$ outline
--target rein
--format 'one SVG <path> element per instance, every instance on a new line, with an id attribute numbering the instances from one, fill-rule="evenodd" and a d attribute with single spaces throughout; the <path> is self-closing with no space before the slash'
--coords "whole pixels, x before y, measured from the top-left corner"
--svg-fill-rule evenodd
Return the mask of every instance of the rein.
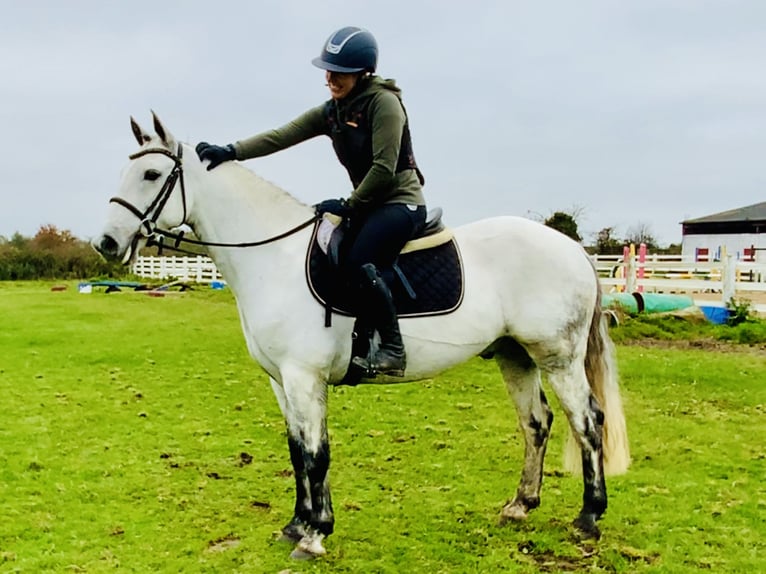
<path id="1" fill-rule="evenodd" d="M 185 238 L 183 232 L 176 233 L 156 227 L 156 223 L 179 179 L 183 208 L 183 215 L 182 220 L 176 227 L 186 224 L 187 214 L 187 203 L 182 161 L 183 155 L 183 147 L 179 142 L 177 155 L 164 148 L 148 148 L 128 156 L 131 161 L 150 154 L 162 154 L 173 160 L 174 165 L 158 194 L 144 212 L 140 210 L 129 202 L 119 197 L 110 198 L 110 203 L 116 203 L 125 208 L 138 218 L 140 222 L 138 231 L 133 240 L 131 247 L 134 250 L 141 236 L 147 238 L 147 245 L 158 245 L 161 254 L 163 246 L 186 254 L 191 252 L 179 248 L 180 243 L 185 243 L 202 246 L 242 248 L 261 246 L 287 237 L 311 225 L 319 218 L 314 214 L 310 219 L 278 235 L 263 240 L 247 242 L 210 242 Z M 174 246 L 164 245 L 164 238 L 173 239 Z"/>

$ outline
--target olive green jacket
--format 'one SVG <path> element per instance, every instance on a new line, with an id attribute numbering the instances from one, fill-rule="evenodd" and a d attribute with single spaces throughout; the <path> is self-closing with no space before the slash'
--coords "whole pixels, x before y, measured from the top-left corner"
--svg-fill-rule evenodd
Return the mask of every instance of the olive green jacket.
<path id="1" fill-rule="evenodd" d="M 372 96 L 367 110 L 371 125 L 373 162 L 365 177 L 349 197 L 351 208 L 366 208 L 386 203 L 402 203 L 418 205 L 425 205 L 422 187 L 416 171 L 412 169 L 396 172 L 403 132 L 407 117 L 400 98 L 400 90 L 393 80 L 385 80 L 375 76 L 362 78 L 349 96 L 337 102 L 338 115 L 342 116 L 355 100 Z M 320 135 L 329 135 L 329 127 L 325 117 L 326 102 L 307 111 L 284 126 L 238 141 L 234 144 L 237 160 L 243 160 L 268 155 Z"/>

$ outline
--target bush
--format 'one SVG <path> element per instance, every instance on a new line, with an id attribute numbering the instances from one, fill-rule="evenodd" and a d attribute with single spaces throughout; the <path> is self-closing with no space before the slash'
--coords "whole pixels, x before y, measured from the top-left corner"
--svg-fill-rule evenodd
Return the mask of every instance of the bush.
<path id="1" fill-rule="evenodd" d="M 612 339 L 616 342 L 621 342 L 630 340 L 645 339 L 670 340 L 688 340 L 705 336 L 709 324 L 696 321 L 691 321 L 687 318 L 664 314 L 640 314 L 632 317 L 627 316 L 622 323 L 611 330 Z"/>
<path id="2" fill-rule="evenodd" d="M 716 334 L 717 340 L 723 340 L 741 344 L 755 345 L 756 344 L 766 344 L 766 322 L 752 318 L 745 322 L 734 325 L 728 325 L 719 327 Z"/>
<path id="3" fill-rule="evenodd" d="M 753 320 L 750 301 L 746 300 L 736 300 L 732 297 L 726 304 L 726 308 L 730 310 L 730 315 L 726 323 L 731 326 L 735 326 L 745 322 Z"/>
<path id="4" fill-rule="evenodd" d="M 33 239 L 26 238 L 16 233 L 10 241 L 0 241 L 0 280 L 80 279 L 96 276 L 118 277 L 124 273 L 124 269 L 118 264 L 107 263 L 95 252 L 87 242 L 76 238 L 69 231 L 60 231 L 51 225 L 41 227 Z"/>
<path id="5" fill-rule="evenodd" d="M 735 324 L 715 325 L 706 321 L 693 320 L 689 318 L 665 314 L 640 314 L 634 317 L 627 317 L 618 325 L 611 327 L 610 332 L 613 340 L 617 343 L 646 339 L 670 341 L 716 340 L 749 345 L 766 344 L 766 321 L 758 319 L 749 314 L 747 320 Z"/>

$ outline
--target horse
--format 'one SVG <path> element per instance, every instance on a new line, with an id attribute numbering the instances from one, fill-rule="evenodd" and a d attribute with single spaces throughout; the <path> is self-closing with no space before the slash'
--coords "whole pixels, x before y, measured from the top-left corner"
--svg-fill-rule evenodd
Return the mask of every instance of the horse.
<path id="1" fill-rule="evenodd" d="M 325 554 L 324 540 L 335 530 L 329 478 L 330 452 L 327 421 L 327 387 L 344 382 L 352 351 L 353 317 L 332 312 L 330 327 L 325 324 L 327 310 L 308 291 L 304 266 L 316 216 L 313 208 L 236 162 L 226 162 L 209 172 L 188 144 L 178 141 L 152 111 L 154 134 L 147 133 L 131 116 L 131 128 L 140 147 L 123 171 L 118 194 L 110 199 L 104 229 L 91 243 L 107 259 L 129 264 L 148 239 L 188 225 L 208 251 L 234 294 L 248 352 L 268 376 L 285 421 L 288 447 L 295 478 L 295 513 L 281 531 L 283 539 L 293 544 L 293 558 L 314 558 Z M 522 217 L 496 216 L 452 229 L 462 260 L 465 290 L 460 305 L 449 313 L 400 319 L 408 360 L 403 378 L 373 377 L 360 382 L 384 384 L 425 379 L 478 355 L 495 360 L 515 407 L 525 442 L 524 465 L 515 495 L 501 509 L 499 523 L 524 520 L 540 503 L 543 465 L 553 414 L 542 388 L 542 373 L 558 398 L 571 430 L 565 454 L 566 470 L 583 473 L 583 504 L 572 525 L 582 538 L 599 538 L 598 522 L 608 506 L 605 474 L 625 473 L 630 461 L 625 419 L 618 385 L 614 347 L 602 316 L 598 275 L 580 244 L 543 224 Z"/>

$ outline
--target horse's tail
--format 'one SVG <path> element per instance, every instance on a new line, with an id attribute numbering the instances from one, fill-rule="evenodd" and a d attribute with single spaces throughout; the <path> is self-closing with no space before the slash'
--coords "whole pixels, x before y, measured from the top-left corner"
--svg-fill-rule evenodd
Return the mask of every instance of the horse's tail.
<path id="1" fill-rule="evenodd" d="M 626 471 L 630 463 L 630 455 L 626 423 L 619 388 L 614 346 L 608 332 L 608 326 L 602 315 L 601 304 L 601 287 L 597 277 L 597 296 L 588 337 L 585 365 L 586 374 L 590 387 L 604 414 L 603 439 L 604 473 L 609 474 L 620 474 Z M 581 466 L 580 449 L 571 433 L 565 449 L 564 465 L 567 470 L 577 473 Z"/>

